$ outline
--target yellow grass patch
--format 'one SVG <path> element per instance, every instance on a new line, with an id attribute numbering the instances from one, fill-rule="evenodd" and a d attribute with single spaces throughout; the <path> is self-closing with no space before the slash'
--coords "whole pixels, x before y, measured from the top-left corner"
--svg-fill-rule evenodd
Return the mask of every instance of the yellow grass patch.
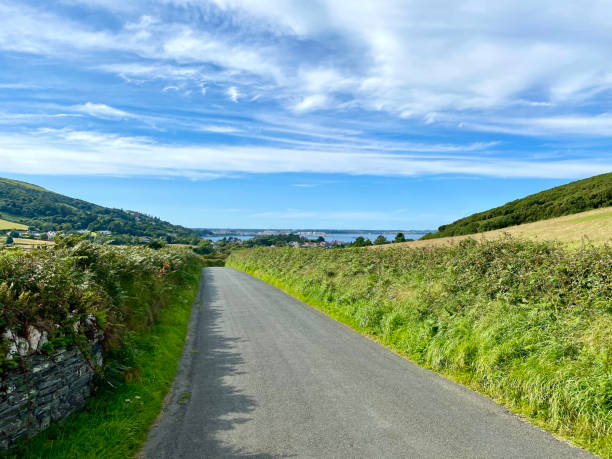
<path id="1" fill-rule="evenodd" d="M 372 246 L 372 248 L 386 248 L 399 246 L 406 247 L 430 247 L 451 245 L 468 238 L 489 240 L 504 237 L 507 233 L 512 236 L 534 240 L 553 240 L 561 242 L 570 247 L 579 247 L 585 239 L 596 244 L 601 244 L 612 241 L 612 207 L 608 207 L 566 216 L 534 222 L 482 233 L 426 240 L 422 240 L 390 245 Z"/>
<path id="2" fill-rule="evenodd" d="M 49 241 L 37 240 L 21 238 L 13 238 L 13 244 L 7 247 L 14 247 L 21 248 L 27 250 L 31 250 L 40 247 L 52 245 L 55 243 L 53 241 Z M 4 244 L 7 238 L 4 238 L 0 241 Z"/>
<path id="3" fill-rule="evenodd" d="M 27 230 L 28 226 L 6 220 L 0 219 L 0 230 Z"/>

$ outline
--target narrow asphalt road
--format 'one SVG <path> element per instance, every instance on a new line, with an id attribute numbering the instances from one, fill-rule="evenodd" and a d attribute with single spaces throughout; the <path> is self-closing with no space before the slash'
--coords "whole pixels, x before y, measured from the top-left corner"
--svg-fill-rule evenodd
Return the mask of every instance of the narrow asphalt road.
<path id="1" fill-rule="evenodd" d="M 171 397 L 159 420 L 150 433 L 144 452 L 147 458 L 259 457 L 392 458 L 579 458 L 592 456 L 568 445 L 511 414 L 488 399 L 418 367 L 279 290 L 248 275 L 229 268 L 206 268 L 192 315 L 188 337 Z"/>

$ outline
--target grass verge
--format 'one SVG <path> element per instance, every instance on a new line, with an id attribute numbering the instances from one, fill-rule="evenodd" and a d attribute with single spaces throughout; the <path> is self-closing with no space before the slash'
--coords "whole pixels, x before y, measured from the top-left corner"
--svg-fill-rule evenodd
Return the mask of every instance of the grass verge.
<path id="1" fill-rule="evenodd" d="M 335 250 L 257 249 L 232 253 L 227 264 L 272 284 L 415 362 L 482 393 L 556 435 L 604 457 L 612 457 L 612 286 L 611 247 L 586 247 L 572 252 L 554 244 L 512 240 L 477 242 L 470 241 L 451 247 L 410 250 L 379 250 L 355 249 Z"/>
<path id="2" fill-rule="evenodd" d="M 124 345 L 114 357 L 122 362 L 129 361 L 129 371 L 123 371 L 123 382 L 113 388 L 103 386 L 87 403 L 83 410 L 69 417 L 62 423 L 53 425 L 38 436 L 7 454 L 9 458 L 122 458 L 132 457 L 141 447 L 146 439 L 150 427 L 160 412 L 164 398 L 170 389 L 175 377 L 178 361 L 181 356 L 193 303 L 199 290 L 200 268 L 191 270 L 188 280 L 182 287 L 173 287 L 169 294 L 172 300 L 159 314 L 156 323 L 146 331 L 127 334 L 124 338 Z"/>

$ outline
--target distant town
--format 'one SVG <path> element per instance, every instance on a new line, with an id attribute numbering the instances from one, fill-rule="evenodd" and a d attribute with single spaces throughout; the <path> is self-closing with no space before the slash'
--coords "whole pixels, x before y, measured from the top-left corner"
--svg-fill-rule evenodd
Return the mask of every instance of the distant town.
<path id="1" fill-rule="evenodd" d="M 196 231 L 200 231 L 204 230 L 216 237 L 233 236 L 250 237 L 269 236 L 295 234 L 299 236 L 310 238 L 324 237 L 326 238 L 338 235 L 365 234 L 372 235 L 394 235 L 400 232 L 407 235 L 420 235 L 436 231 L 434 230 L 383 230 L 361 229 L 349 229 L 345 230 L 331 229 L 243 229 L 221 228 L 208 228 L 204 229 L 196 229 Z"/>

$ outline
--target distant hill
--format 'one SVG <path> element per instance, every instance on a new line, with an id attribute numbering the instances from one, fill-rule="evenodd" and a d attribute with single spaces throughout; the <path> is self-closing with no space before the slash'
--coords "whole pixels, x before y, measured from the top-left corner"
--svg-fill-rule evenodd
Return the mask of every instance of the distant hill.
<path id="1" fill-rule="evenodd" d="M 136 212 L 104 207 L 81 200 L 61 195 L 32 184 L 4 178 L 0 178 L 0 219 L 25 225 L 34 230 L 43 231 L 72 231 L 85 230 L 96 231 L 107 230 L 115 234 L 157 237 L 169 235 L 192 238 L 198 236 L 195 232 L 187 228 L 171 224 L 160 219 Z"/>
<path id="2" fill-rule="evenodd" d="M 508 203 L 502 206 L 466 217 L 447 225 L 440 226 L 437 232 L 426 235 L 421 239 L 430 239 L 479 233 L 542 220 L 573 214 L 589 210 L 612 206 L 612 172 L 552 188 Z"/>

